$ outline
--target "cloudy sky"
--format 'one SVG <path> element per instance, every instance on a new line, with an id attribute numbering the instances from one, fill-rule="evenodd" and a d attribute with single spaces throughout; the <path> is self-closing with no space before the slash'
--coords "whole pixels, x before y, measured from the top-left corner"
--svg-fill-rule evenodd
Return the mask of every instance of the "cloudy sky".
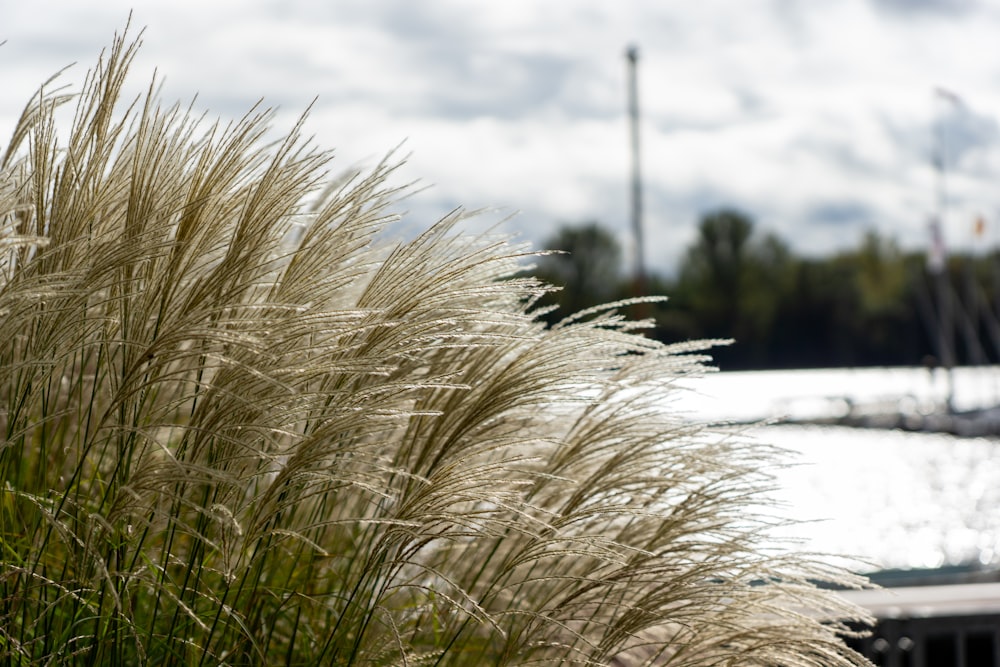
<path id="1" fill-rule="evenodd" d="M 132 25 L 146 28 L 133 75 L 137 91 L 157 69 L 166 101 L 198 99 L 197 108 L 225 118 L 239 117 L 259 99 L 279 108 L 277 129 L 287 129 L 315 98 L 306 129 L 321 146 L 335 149 L 342 167 L 371 164 L 402 141 L 411 155 L 401 177 L 430 186 L 407 202 L 410 224 L 425 225 L 457 205 L 516 213 L 507 228 L 539 244 L 558 224 L 597 220 L 614 229 L 625 248 L 630 248 L 625 49 L 638 46 L 647 263 L 660 272 L 672 272 L 702 213 L 725 205 L 742 209 L 805 255 L 856 245 L 865 229 L 874 228 L 911 248 L 925 245 L 929 218 L 939 207 L 933 159 L 937 144 L 945 145 L 946 238 L 953 247 L 970 244 L 975 216 L 987 219 L 986 243 L 1000 242 L 1000 4 L 989 0 L 571 0 L 480 2 L 469 0 L 254 0 L 137 2 Z M 5 142 L 25 101 L 43 80 L 69 63 L 78 62 L 62 79 L 77 86 L 98 52 L 125 23 L 131 4 L 120 0 L 4 2 L 0 15 L 0 81 L 0 142 Z"/>

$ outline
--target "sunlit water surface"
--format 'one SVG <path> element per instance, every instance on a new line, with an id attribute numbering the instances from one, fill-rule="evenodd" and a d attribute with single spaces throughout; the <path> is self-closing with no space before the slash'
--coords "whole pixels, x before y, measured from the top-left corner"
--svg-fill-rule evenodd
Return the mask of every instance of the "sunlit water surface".
<path id="1" fill-rule="evenodd" d="M 777 425 L 753 427 L 752 439 L 787 449 L 790 466 L 775 471 L 779 488 L 775 495 L 784 515 L 803 522 L 782 532 L 801 541 L 803 549 L 858 557 L 868 562 L 861 570 L 894 567 L 924 567 L 973 562 L 1000 564 L 1000 438 L 960 438 L 949 435 L 827 426 Z M 943 373 L 916 368 L 718 373 L 686 383 L 691 389 L 675 404 L 697 418 L 726 421 L 766 420 L 782 417 L 823 417 L 843 411 L 849 403 L 903 403 L 907 410 L 930 411 L 939 406 L 948 392 L 949 380 Z M 1000 368 L 957 369 L 952 376 L 955 408 L 966 409 L 996 405 L 1000 394 Z"/>

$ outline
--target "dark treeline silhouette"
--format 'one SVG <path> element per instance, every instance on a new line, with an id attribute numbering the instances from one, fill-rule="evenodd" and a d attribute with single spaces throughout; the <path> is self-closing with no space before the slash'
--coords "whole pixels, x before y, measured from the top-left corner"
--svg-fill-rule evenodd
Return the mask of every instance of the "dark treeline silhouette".
<path id="1" fill-rule="evenodd" d="M 735 344 L 714 351 L 715 362 L 724 370 L 927 364 L 949 359 L 948 348 L 955 364 L 997 363 L 1000 359 L 1000 322 L 996 317 L 1000 304 L 1000 256 L 996 250 L 984 255 L 951 255 L 941 275 L 929 271 L 924 252 L 903 252 L 893 240 L 869 230 L 855 248 L 820 258 L 797 257 L 780 237 L 758 231 L 750 217 L 736 210 L 722 209 L 702 216 L 695 241 L 687 248 L 675 277 L 649 275 L 647 293 L 669 296 L 669 302 L 644 306 L 637 314 L 655 319 L 657 327 L 648 334 L 666 342 L 705 338 L 734 338 Z M 560 307 L 545 316 L 551 323 L 583 308 L 634 295 L 632 281 L 624 275 L 621 251 L 613 235 L 595 222 L 562 227 L 545 245 L 564 252 L 541 257 L 536 273 L 564 289 L 548 296 L 546 303 Z M 942 331 L 953 344 L 942 346 Z"/>

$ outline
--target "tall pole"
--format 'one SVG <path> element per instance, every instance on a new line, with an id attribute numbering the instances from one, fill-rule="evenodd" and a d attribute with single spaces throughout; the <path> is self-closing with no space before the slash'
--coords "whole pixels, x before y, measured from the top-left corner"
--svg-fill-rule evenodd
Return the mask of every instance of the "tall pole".
<path id="1" fill-rule="evenodd" d="M 646 289 L 646 275 L 644 261 L 644 248 L 642 228 L 642 200 L 640 162 L 639 113 L 637 79 L 638 49 L 633 45 L 628 47 L 626 54 L 628 65 L 628 109 L 630 121 L 631 161 L 631 222 L 634 240 L 634 271 L 635 291 L 637 296 L 644 296 Z"/>
<path id="2" fill-rule="evenodd" d="M 941 256 L 940 263 L 936 268 L 935 280 L 937 292 L 939 319 L 938 323 L 939 351 L 947 377 L 947 386 L 946 407 L 949 412 L 954 411 L 954 380 L 952 372 L 955 364 L 954 325 L 954 303 L 948 270 L 947 253 L 944 237 L 949 202 L 946 183 L 947 139 L 944 115 L 935 114 L 936 128 L 935 136 L 936 146 L 934 164 L 937 176 L 937 203 L 938 213 L 935 220 L 937 237 L 935 241 Z M 946 103 L 957 104 L 957 97 L 941 88 L 935 88 L 935 99 L 942 99 Z"/>

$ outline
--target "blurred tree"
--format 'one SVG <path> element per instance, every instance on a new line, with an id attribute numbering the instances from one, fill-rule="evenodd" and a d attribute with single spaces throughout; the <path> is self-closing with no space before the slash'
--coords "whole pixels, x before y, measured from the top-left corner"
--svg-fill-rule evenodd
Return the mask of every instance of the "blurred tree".
<path id="1" fill-rule="evenodd" d="M 733 305 L 741 282 L 741 273 L 746 247 L 753 232 L 753 223 L 748 217 L 737 211 L 726 209 L 703 216 L 699 224 L 697 238 L 693 246 L 688 249 L 681 272 L 683 280 L 699 283 L 710 290 L 703 295 L 707 299 L 715 299 L 722 305 Z"/>
<path id="2" fill-rule="evenodd" d="M 866 232 L 856 247 L 823 257 L 797 257 L 780 237 L 759 231 L 751 217 L 730 207 L 706 213 L 700 220 L 696 237 L 684 255 L 676 277 L 650 274 L 647 292 L 671 297 L 665 304 L 651 304 L 645 314 L 658 322 L 654 336 L 666 342 L 708 338 L 734 338 L 737 344 L 712 352 L 717 364 L 724 369 L 777 368 L 919 364 L 926 355 L 934 354 L 934 304 L 927 291 L 924 253 L 903 253 L 895 241 L 874 231 Z M 633 294 L 623 274 L 621 249 L 613 234 L 595 222 L 561 226 L 545 243 L 545 248 L 563 253 L 541 257 L 535 274 L 563 290 L 547 296 L 541 303 L 559 306 L 545 318 L 551 323 L 586 308 Z M 1000 359 L 1000 319 L 993 314 L 1000 302 L 1000 259 L 994 256 L 972 257 L 952 256 L 953 284 L 963 286 L 962 275 L 975 283 L 960 294 L 988 353 Z M 969 358 L 964 340 L 958 340 L 960 359 Z"/>
<path id="3" fill-rule="evenodd" d="M 851 255 L 855 264 L 855 283 L 859 293 L 861 304 L 867 314 L 880 314 L 897 310 L 902 307 L 907 278 L 902 253 L 894 240 L 883 237 L 875 230 L 869 230 L 865 234 L 858 250 Z"/>
<path id="4" fill-rule="evenodd" d="M 620 245 L 612 234 L 596 222 L 591 221 L 576 226 L 564 225 L 544 243 L 545 249 L 559 252 L 541 257 L 535 274 L 540 278 L 563 289 L 544 298 L 542 304 L 558 304 L 558 310 L 547 317 L 548 321 L 553 322 L 586 308 L 613 300 L 619 297 L 621 290 L 622 255 Z"/>
<path id="5" fill-rule="evenodd" d="M 787 245 L 775 235 L 755 236 L 753 219 L 735 209 L 722 209 L 703 216 L 699 224 L 696 240 L 688 250 L 681 265 L 679 282 L 677 286 L 678 305 L 689 310 L 699 325 L 700 335 L 710 337 L 731 337 L 737 340 L 737 348 L 721 350 L 716 355 L 722 365 L 743 366 L 766 363 L 766 343 L 773 326 L 779 304 L 794 284 L 794 263 Z"/>
<path id="6" fill-rule="evenodd" d="M 929 351 L 925 328 L 919 320 L 916 301 L 919 296 L 922 258 L 905 256 L 894 242 L 874 232 L 867 232 L 858 247 L 838 253 L 830 257 L 798 260 L 793 285 L 779 307 L 770 341 L 771 366 L 792 367 L 887 365 L 917 364 Z"/>

